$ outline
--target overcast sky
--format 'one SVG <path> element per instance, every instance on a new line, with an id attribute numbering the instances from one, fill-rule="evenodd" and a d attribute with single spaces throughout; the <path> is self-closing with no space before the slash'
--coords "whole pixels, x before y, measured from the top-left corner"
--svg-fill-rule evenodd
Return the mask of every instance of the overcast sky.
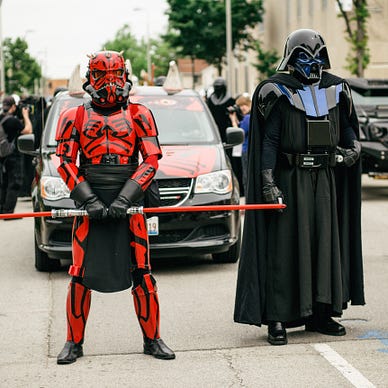
<path id="1" fill-rule="evenodd" d="M 50 78 L 68 78 L 76 65 L 81 63 L 81 76 L 86 70 L 87 59 L 86 55 L 100 49 L 105 42 L 113 39 L 117 31 L 125 24 L 129 25 L 133 34 L 138 38 L 147 37 L 147 26 L 149 22 L 149 31 L 152 38 L 164 32 L 167 25 L 167 17 L 163 14 L 167 8 L 166 0 L 143 0 L 139 1 L 129 0 L 1 0 L 1 31 L 3 39 L 7 37 L 11 38 L 24 37 L 29 46 L 29 53 L 41 63 L 45 75 Z"/>

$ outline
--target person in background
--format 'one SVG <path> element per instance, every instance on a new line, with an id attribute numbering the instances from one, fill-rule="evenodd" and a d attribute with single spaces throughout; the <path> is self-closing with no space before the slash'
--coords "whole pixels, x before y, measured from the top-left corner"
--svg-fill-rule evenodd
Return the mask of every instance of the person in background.
<path id="1" fill-rule="evenodd" d="M 235 105 L 235 99 L 228 94 L 226 81 L 223 78 L 219 77 L 214 80 L 213 86 L 213 91 L 207 100 L 207 104 L 212 115 L 217 125 L 222 141 L 226 143 L 226 128 L 231 126 L 231 122 L 228 113 L 228 107 Z"/>
<path id="2" fill-rule="evenodd" d="M 23 174 L 22 157 L 16 146 L 15 149 L 9 156 L 0 159 L 1 174 L 0 185 L 0 213 L 14 213 L 18 196 L 23 184 Z M 16 142 L 19 135 L 32 133 L 32 124 L 29 115 L 29 111 L 27 107 L 23 107 L 21 111 L 22 115 L 22 120 L 16 117 L 17 107 L 14 97 L 10 96 L 4 96 L 2 103 L 2 112 L 0 115 L 0 120 L 4 120 L 2 124 L 4 131 L 7 135 L 9 142 Z"/>
<path id="3" fill-rule="evenodd" d="M 359 128 L 349 85 L 345 80 L 329 73 L 330 64 L 326 43 L 317 31 L 302 28 L 290 34 L 285 43 L 284 56 L 278 68 L 278 73 L 259 84 L 253 96 L 249 134 L 247 203 L 286 203 L 285 209 L 262 212 L 246 212 L 244 223 L 244 230 L 238 274 L 234 316 L 235 322 L 260 326 L 264 324 L 268 326 L 268 342 L 272 345 L 284 345 L 288 342 L 286 328 L 305 325 L 305 330 L 332 336 L 346 335 L 346 328 L 332 318 L 341 316 L 348 304 L 365 305 L 361 237 L 361 174 Z"/>
<path id="4" fill-rule="evenodd" d="M 248 135 L 250 119 L 251 103 L 251 99 L 248 94 L 243 94 L 236 99 L 236 106 L 241 114 L 238 115 L 237 109 L 233 109 L 229 114 L 230 119 L 233 127 L 241 127 L 244 131 L 244 141 L 241 147 L 241 164 L 242 174 L 243 192 L 246 193 L 247 183 L 248 156 Z"/>
<path id="5" fill-rule="evenodd" d="M 36 150 L 40 147 L 41 138 L 45 122 L 45 112 L 47 105 L 46 101 L 44 97 L 28 96 L 24 98 L 21 98 L 18 104 L 19 112 L 25 107 L 28 107 L 30 119 L 32 123 L 32 129 L 34 136 Z M 31 186 L 34 176 L 35 167 L 33 162 L 34 156 L 22 154 L 23 178 L 23 184 L 18 196 L 21 197 L 31 197 Z"/>
<path id="6" fill-rule="evenodd" d="M 132 84 L 122 53 L 103 50 L 90 55 L 84 90 L 91 96 L 91 100 L 83 105 L 65 110 L 59 118 L 56 137 L 59 162 L 58 171 L 70 190 L 70 196 L 80 208 L 87 210 L 88 216 L 76 218 L 73 228 L 73 263 L 68 271 L 72 277 L 69 285 L 66 305 L 67 319 L 67 337 L 65 345 L 57 357 L 57 364 L 71 364 L 83 355 L 84 334 L 90 307 L 92 289 L 104 293 L 122 291 L 132 287 L 133 302 L 143 337 L 143 352 L 159 359 L 175 359 L 175 354 L 160 337 L 160 313 L 156 281 L 151 272 L 149 245 L 146 220 L 143 213 L 127 214 L 128 208 L 142 204 L 144 193 L 151 184 L 159 165 L 158 160 L 162 157 L 157 128 L 152 113 L 143 105 L 129 102 L 128 98 Z"/>
<path id="7" fill-rule="evenodd" d="M 231 97 L 227 90 L 227 84 L 224 78 L 218 76 L 213 83 L 213 91 L 207 99 L 207 104 L 217 125 L 222 141 L 226 144 L 226 129 L 232 125 L 229 115 L 229 109 L 235 105 L 235 98 Z M 232 168 L 238 180 L 240 188 L 240 194 L 242 194 L 243 186 L 242 179 L 241 156 L 236 154 L 236 148 L 235 153 L 233 157 L 233 148 L 225 150 L 231 162 Z"/>

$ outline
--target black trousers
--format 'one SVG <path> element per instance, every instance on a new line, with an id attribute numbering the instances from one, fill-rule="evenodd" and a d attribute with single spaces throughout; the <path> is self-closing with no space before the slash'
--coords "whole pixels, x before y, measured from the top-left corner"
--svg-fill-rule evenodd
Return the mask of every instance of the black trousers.
<path id="1" fill-rule="evenodd" d="M 1 213 L 13 213 L 16 206 L 18 196 L 23 183 L 22 164 L 22 160 L 21 155 L 17 153 L 13 153 L 6 158 L 0 161 L 1 170 L 0 185 L 0 209 Z"/>

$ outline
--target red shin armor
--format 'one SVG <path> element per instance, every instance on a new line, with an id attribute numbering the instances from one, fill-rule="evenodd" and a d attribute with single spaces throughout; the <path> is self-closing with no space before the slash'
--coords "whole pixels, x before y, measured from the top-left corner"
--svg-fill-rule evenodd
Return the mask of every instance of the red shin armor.
<path id="1" fill-rule="evenodd" d="M 143 276 L 143 282 L 132 291 L 135 309 L 144 337 L 151 339 L 156 339 L 160 337 L 159 332 L 159 304 L 155 280 L 150 273 Z"/>
<path id="2" fill-rule="evenodd" d="M 76 343 L 83 343 L 85 327 L 90 308 L 91 298 L 91 290 L 81 284 L 73 282 L 69 283 L 66 307 L 67 313 L 67 341 L 72 341 Z"/>

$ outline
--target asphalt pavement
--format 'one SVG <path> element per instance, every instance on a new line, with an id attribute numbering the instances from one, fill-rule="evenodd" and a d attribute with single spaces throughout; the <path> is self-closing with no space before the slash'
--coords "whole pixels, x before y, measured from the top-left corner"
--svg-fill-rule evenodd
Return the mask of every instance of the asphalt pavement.
<path id="1" fill-rule="evenodd" d="M 215 265 L 208 257 L 166 260 L 154 264 L 154 274 L 158 281 L 161 310 L 161 331 L 163 339 L 176 353 L 176 360 L 164 361 L 142 354 L 142 342 L 129 291 L 112 294 L 93 293 L 92 304 L 85 339 L 84 356 L 71 365 L 57 366 L 56 356 L 63 346 L 66 333 L 65 300 L 69 278 L 65 270 L 48 274 L 34 271 L 33 219 L 0 221 L 1 250 L 0 257 L 0 387 L 146 387 L 234 387 L 388 387 L 388 316 L 387 311 L 388 281 L 388 181 L 376 181 L 365 178 L 363 193 L 363 235 L 366 306 L 350 306 L 341 319 L 347 330 L 345 337 L 331 337 L 304 331 L 302 327 L 288 330 L 289 344 L 285 346 L 270 346 L 266 340 L 266 329 L 233 323 L 234 293 L 238 264 Z M 20 199 L 17 211 L 29 211 L 31 207 L 29 199 Z"/>

